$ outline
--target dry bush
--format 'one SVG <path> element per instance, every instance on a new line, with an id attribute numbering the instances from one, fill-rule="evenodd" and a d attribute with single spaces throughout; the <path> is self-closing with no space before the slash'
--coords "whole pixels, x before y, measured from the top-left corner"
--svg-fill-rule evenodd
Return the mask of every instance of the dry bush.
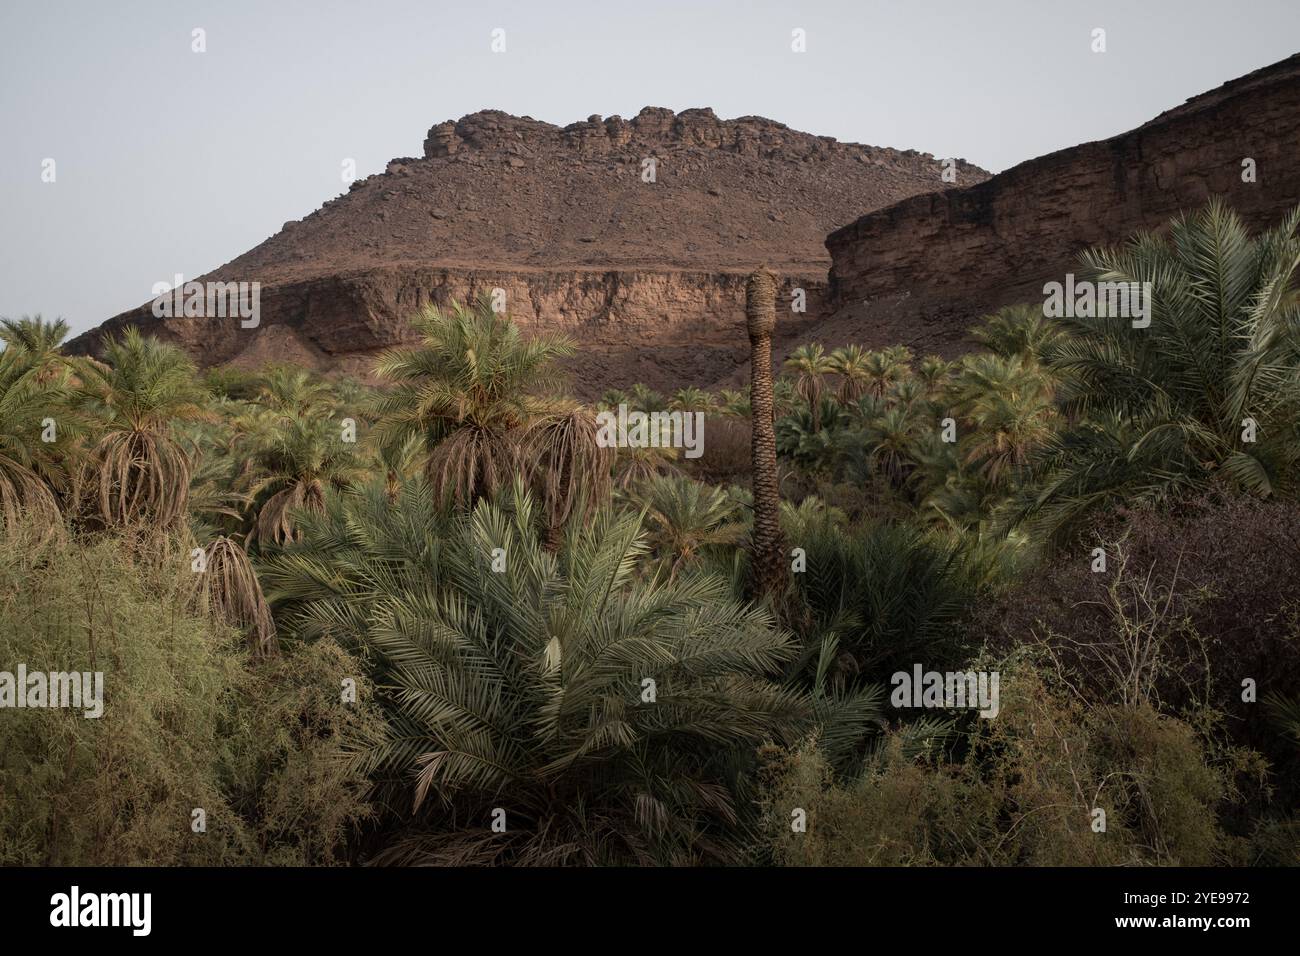
<path id="1" fill-rule="evenodd" d="M 733 484 L 749 486 L 752 468 L 751 435 L 750 419 L 714 413 L 706 413 L 703 428 L 703 452 L 698 459 L 682 459 L 682 465 L 694 478 L 714 484 Z"/>
<path id="2" fill-rule="evenodd" d="M 0 542 L 0 660 L 38 670 L 103 672 L 103 715 L 95 719 L 69 708 L 5 709 L 0 732 L 0 865 L 188 865 L 292 863 L 300 865 L 345 861 L 355 828 L 369 817 L 368 780 L 343 756 L 381 731 L 360 664 L 326 640 L 294 647 L 291 653 L 253 668 L 235 631 L 187 608 L 195 585 L 188 560 L 149 568 L 134 558 L 131 541 L 107 536 L 43 541 L 38 528 L 26 527 Z M 358 680 L 357 704 L 342 703 L 339 682 L 348 676 Z M 206 811 L 206 833 L 191 830 L 193 808 Z"/>
<path id="3" fill-rule="evenodd" d="M 775 862 L 788 865 L 1197 865 L 1250 862 L 1246 840 L 1229 835 L 1219 823 L 1219 811 L 1241 798 L 1238 781 L 1258 781 L 1263 765 L 1249 752 L 1216 753 L 1191 725 L 1147 706 L 1086 705 L 1051 679 L 1050 672 L 1023 661 L 1002 668 L 1001 710 L 993 720 L 975 719 L 960 759 L 909 753 L 899 732 L 890 735 L 856 780 L 837 782 L 814 743 L 792 751 L 767 750 L 763 776 L 766 831 Z M 807 812 L 807 833 L 793 832 L 790 812 L 797 807 Z M 1094 810 L 1105 811 L 1105 832 L 1094 830 Z"/>
<path id="4" fill-rule="evenodd" d="M 1300 752 L 1270 721 L 1261 703 L 1271 692 L 1293 697 L 1300 685 L 1300 509 L 1292 503 L 1209 494 L 1172 513 L 1149 510 L 1130 512 L 1098 532 L 1096 538 L 1026 577 L 1020 584 L 975 610 L 970 627 L 1003 651 L 1028 643 L 1048 646 L 1076 689 L 1094 697 L 1110 686 L 1117 692 L 1105 699 L 1119 701 L 1136 696 L 1158 699 L 1169 711 L 1192 711 L 1200 704 L 1225 714 L 1224 729 L 1236 744 L 1264 753 L 1274 769 L 1278 803 L 1295 806 L 1300 799 Z M 1108 561 L 1106 573 L 1092 573 L 1090 547 L 1105 545 Z M 1128 695 L 1110 684 L 1117 669 L 1131 672 Z M 1255 681 L 1255 702 L 1243 700 L 1243 680 Z"/>

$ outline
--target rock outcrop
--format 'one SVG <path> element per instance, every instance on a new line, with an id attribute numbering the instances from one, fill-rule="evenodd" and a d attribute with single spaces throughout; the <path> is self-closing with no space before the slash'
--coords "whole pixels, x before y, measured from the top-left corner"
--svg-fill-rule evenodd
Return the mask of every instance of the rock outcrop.
<path id="1" fill-rule="evenodd" d="M 593 117 L 563 128 L 490 110 L 432 127 L 424 144 L 424 157 L 392 160 L 384 173 L 351 183 L 351 190 L 200 280 L 261 283 L 260 323 L 247 330 L 231 319 L 155 318 L 147 305 L 118 316 L 72 343 L 76 350 L 94 351 L 102 337 L 132 324 L 183 345 L 199 362 L 256 365 L 271 359 L 290 360 L 323 370 L 364 373 L 376 352 L 409 339 L 407 318 L 427 302 L 446 303 L 497 288 L 505 290 L 507 310 L 527 329 L 565 330 L 582 345 L 572 366 L 574 390 L 586 396 L 639 380 L 660 388 L 715 381 L 745 362 L 743 275 L 763 264 L 780 276 L 787 304 L 794 288 L 804 289 L 807 311 L 782 320 L 782 336 L 792 341 L 824 314 L 827 232 L 860 213 L 942 186 L 942 164 L 927 154 L 836 142 L 754 116 L 721 121 L 708 109 L 682 111 L 648 108 L 632 119 Z M 987 173 L 958 160 L 958 184 L 982 181 Z"/>
<path id="2" fill-rule="evenodd" d="M 917 196 L 867 214 L 831 234 L 825 242 L 831 255 L 830 292 L 834 314 L 810 333 L 827 342 L 907 343 L 918 349 L 950 354 L 961 349 L 965 331 L 981 313 L 1017 301 L 1042 301 L 1042 284 L 1072 271 L 1077 254 L 1088 245 L 1118 243 L 1139 230 L 1157 229 L 1181 211 L 1199 208 L 1211 195 L 1223 195 L 1253 227 L 1273 224 L 1300 202 L 1300 59 L 1298 55 L 1196 97 L 1125 134 L 1053 153 L 1024 163 L 971 187 Z M 1254 181 L 1243 175 L 1253 165 Z"/>

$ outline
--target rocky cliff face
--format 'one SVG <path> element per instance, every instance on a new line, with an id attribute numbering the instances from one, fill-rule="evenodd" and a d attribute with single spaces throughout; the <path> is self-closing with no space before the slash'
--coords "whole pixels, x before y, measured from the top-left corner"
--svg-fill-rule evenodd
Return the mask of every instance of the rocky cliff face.
<path id="1" fill-rule="evenodd" d="M 1254 226 L 1273 224 L 1300 201 L 1300 59 L 1298 55 L 1196 97 L 1126 134 L 1033 159 L 971 187 L 913 197 L 863 216 L 827 237 L 833 316 L 812 331 L 830 344 L 844 339 L 870 343 L 907 342 L 917 348 L 950 354 L 960 349 L 965 329 L 983 312 L 1017 301 L 1041 301 L 1043 283 L 1071 271 L 1078 252 L 1089 245 L 1119 242 L 1139 230 L 1158 228 L 1181 210 L 1194 210 L 1213 195 L 1222 195 Z M 1254 160 L 1255 182 L 1243 181 L 1243 160 Z"/>
<path id="2" fill-rule="evenodd" d="M 102 336 L 132 324 L 181 344 L 203 364 L 291 360 L 324 370 L 364 371 L 375 352 L 409 339 L 406 319 L 424 304 L 469 299 L 482 290 L 504 289 L 507 309 L 525 328 L 567 331 L 581 344 L 582 354 L 572 365 L 574 390 L 589 397 L 608 387 L 642 381 L 660 388 L 715 381 L 745 361 L 743 274 L 764 263 L 782 277 L 787 306 L 794 288 L 805 291 L 807 312 L 790 312 L 782 332 L 792 341 L 825 313 L 826 233 L 856 214 L 943 186 L 940 161 L 928 155 L 839 142 L 798 132 L 761 117 L 720 120 L 709 109 L 682 112 L 648 108 L 632 119 L 592 117 L 564 128 L 488 110 L 430 129 L 422 158 L 393 160 L 385 172 L 353 183 L 349 191 L 201 280 L 261 282 L 260 325 L 247 330 L 231 319 L 155 318 L 146 305 L 118 316 L 73 342 L 73 348 L 93 352 Z M 959 160 L 958 184 L 984 180 L 988 174 Z"/>
<path id="3" fill-rule="evenodd" d="M 614 269 L 450 268 L 400 264 L 272 284 L 261 292 L 262 324 L 257 329 L 243 330 L 236 319 L 146 319 L 138 323 L 189 351 L 205 364 L 233 364 L 254 369 L 270 362 L 290 362 L 305 367 L 366 377 L 379 352 L 409 340 L 407 318 L 428 303 L 467 302 L 498 289 L 504 291 L 510 314 L 523 328 L 562 332 L 582 346 L 566 363 L 572 392 L 590 398 L 608 389 L 641 381 L 663 389 L 693 382 L 709 383 L 748 363 L 748 347 L 743 328 L 744 272 Z M 791 303 L 795 288 L 803 288 L 808 311 L 784 319 L 787 337 L 796 341 L 825 311 L 825 275 L 786 275 L 783 279 L 782 300 Z M 123 325 L 141 313 L 128 313 Z"/>

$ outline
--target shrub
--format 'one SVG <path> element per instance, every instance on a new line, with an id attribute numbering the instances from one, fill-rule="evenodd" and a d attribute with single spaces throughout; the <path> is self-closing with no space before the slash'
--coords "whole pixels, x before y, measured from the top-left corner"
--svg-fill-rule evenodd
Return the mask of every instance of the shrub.
<path id="1" fill-rule="evenodd" d="M 912 755 L 899 731 L 889 736 L 860 774 L 847 782 L 836 781 L 814 741 L 792 751 L 765 749 L 763 810 L 771 853 L 777 863 L 792 865 L 1200 865 L 1244 861 L 1246 843 L 1225 833 L 1215 812 L 1239 795 L 1235 785 L 1240 772 L 1259 776 L 1262 764 L 1250 753 L 1217 754 L 1191 725 L 1147 706 L 1088 706 L 1026 660 L 1002 668 L 1001 711 L 993 720 L 974 719 L 961 758 L 948 760 L 930 750 Z M 798 807 L 807 814 L 807 832 L 794 832 L 791 813 Z M 1093 829 L 1097 809 L 1105 811 L 1105 832 Z"/>
<path id="2" fill-rule="evenodd" d="M 1224 713 L 1235 741 L 1265 754 L 1276 768 L 1280 803 L 1293 806 L 1300 795 L 1300 769 L 1297 750 L 1269 721 L 1261 703 L 1270 693 L 1291 695 L 1300 684 L 1300 597 L 1294 590 L 1300 575 L 1300 509 L 1293 504 L 1214 494 L 1198 498 L 1177 511 L 1135 510 L 1099 529 L 1094 540 L 1026 577 L 1022 583 L 973 613 L 970 627 L 1004 650 L 1024 642 L 1045 642 L 1094 691 L 1112 666 L 1099 656 L 1117 651 L 1116 626 L 1128 628 L 1130 635 L 1162 650 L 1159 660 L 1149 658 L 1149 691 L 1173 712 L 1204 704 Z M 1091 546 L 1105 547 L 1108 572 L 1092 573 Z M 1256 702 L 1242 701 L 1242 681 L 1248 677 L 1256 681 Z"/>
<path id="3" fill-rule="evenodd" d="M 359 667 L 336 648 L 304 648 L 262 670 L 251 670 L 237 632 L 188 609 L 193 592 L 188 559 L 146 570 L 114 539 L 46 539 L 28 527 L 0 542 L 0 660 L 10 669 L 23 662 L 30 671 L 103 671 L 103 715 L 95 720 L 69 708 L 0 709 L 0 863 L 63 865 L 189 865 L 279 862 L 318 863 L 339 859 L 346 831 L 366 817 L 364 777 L 337 757 L 346 742 L 375 730 L 373 713 L 364 702 L 352 709 L 339 703 L 339 675 L 360 675 Z M 206 813 L 206 833 L 191 830 L 195 807 Z"/>

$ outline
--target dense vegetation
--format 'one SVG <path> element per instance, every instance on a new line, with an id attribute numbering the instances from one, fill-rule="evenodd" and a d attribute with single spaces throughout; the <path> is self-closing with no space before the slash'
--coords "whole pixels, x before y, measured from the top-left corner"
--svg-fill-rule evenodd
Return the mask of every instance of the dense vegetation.
<path id="1" fill-rule="evenodd" d="M 1256 237 L 1217 202 L 1156 235 L 1085 254 L 1080 267 L 1093 280 L 1151 282 L 1155 304 L 1149 328 L 1121 319 L 1046 319 L 1037 305 L 1004 308 L 971 331 L 980 348 L 954 362 L 897 348 L 800 346 L 752 395 L 687 388 L 666 397 L 638 384 L 588 407 L 561 394 L 556 363 L 574 344 L 527 336 L 485 302 L 423 311 L 415 342 L 378 360 L 373 385 L 286 368 L 197 370 L 175 347 L 128 331 L 97 360 L 65 355 L 62 322 L 5 320 L 0 334 L 0 668 L 105 672 L 104 716 L 32 708 L 0 710 L 0 863 L 941 864 L 1300 864 L 1300 374 L 1300 212 Z M 668 447 L 602 447 L 598 411 L 617 407 L 704 415 L 704 455 L 693 460 Z M 924 670 L 997 673 L 1001 696 L 992 719 L 956 706 L 914 710 L 893 705 L 891 674 Z M 773 407 L 777 473 L 750 449 L 751 407 Z M 780 546 L 781 566 L 756 572 L 755 553 Z M 771 333 L 750 310 L 754 349 Z"/>

